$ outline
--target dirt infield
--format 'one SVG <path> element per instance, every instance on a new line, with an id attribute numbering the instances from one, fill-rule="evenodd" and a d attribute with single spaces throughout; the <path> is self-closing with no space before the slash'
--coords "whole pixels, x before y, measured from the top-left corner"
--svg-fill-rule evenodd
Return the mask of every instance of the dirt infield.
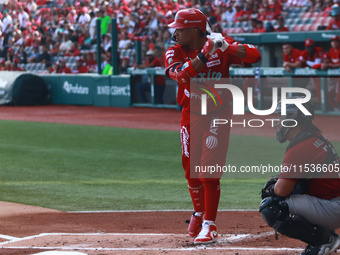
<path id="1" fill-rule="evenodd" d="M 186 235 L 186 227 L 185 220 L 189 219 L 191 213 L 186 211 L 142 212 L 123 212 L 71 213 L 48 209 L 4 202 L 0 202 L 0 254 L 9 255 L 36 254 L 43 251 L 74 251 L 83 252 L 90 255 L 133 254 L 225 254 L 242 255 L 271 254 L 276 255 L 299 254 L 305 246 L 302 242 L 290 239 L 279 235 L 279 239 L 275 240 L 273 231 L 264 224 L 258 212 L 250 211 L 223 211 L 218 214 L 219 241 L 215 244 L 206 246 L 192 246 L 193 239 Z M 4 119 L 85 125 L 94 125 L 118 127 L 179 131 L 180 114 L 177 110 L 133 108 L 119 108 L 76 106 L 53 106 L 40 107 L 12 107 L 4 106 L 0 107 L 0 119 Z M 318 116 L 315 122 L 323 131 L 326 137 L 333 141 L 340 141 L 340 135 L 338 131 L 340 124 L 340 117 Z M 232 134 L 239 134 L 273 136 L 273 130 L 270 126 L 259 129 L 249 128 L 232 128 Z M 249 119 L 254 117 L 248 114 L 246 117 L 235 117 L 235 121 L 240 121 L 244 118 Z"/>

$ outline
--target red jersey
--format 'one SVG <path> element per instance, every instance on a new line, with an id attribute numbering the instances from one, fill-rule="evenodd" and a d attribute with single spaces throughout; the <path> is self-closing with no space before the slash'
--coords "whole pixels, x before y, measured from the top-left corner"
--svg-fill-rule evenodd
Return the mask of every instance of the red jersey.
<path id="1" fill-rule="evenodd" d="M 230 54 L 226 51 L 222 52 L 219 48 L 208 60 L 206 64 L 199 73 L 193 80 L 199 82 L 215 82 L 220 80 L 223 78 L 229 78 L 229 68 L 231 64 L 238 64 L 242 65 L 243 61 L 239 58 L 235 56 Z M 165 57 L 166 58 L 165 63 L 166 73 L 168 76 L 168 70 L 177 64 L 183 64 L 195 58 L 202 50 L 193 50 L 185 46 L 177 44 L 167 50 Z M 184 110 L 189 109 L 190 105 L 190 98 L 198 99 L 198 95 L 190 92 L 190 84 L 186 83 L 182 84 L 179 84 L 178 88 L 177 99 L 178 104 L 182 106 Z M 224 97 L 221 101 L 226 100 L 228 101 L 223 101 L 229 103 L 231 99 L 231 94 L 230 96 L 229 90 L 224 89 L 220 91 L 222 91 Z M 239 43 L 227 37 L 225 40 L 230 44 L 238 45 Z M 249 50 L 257 50 L 253 45 L 249 45 Z M 208 104 L 209 106 L 209 99 Z"/>
<path id="2" fill-rule="evenodd" d="M 330 149 L 323 140 L 317 137 L 310 137 L 289 148 L 286 153 L 284 159 L 283 166 L 290 170 L 287 172 L 283 172 L 280 176 L 280 178 L 290 179 L 298 182 L 300 178 L 307 178 L 316 173 L 317 166 L 329 166 L 326 160 Z M 327 179 L 322 177 L 322 173 L 314 178 L 309 178 L 307 184 L 307 194 L 324 199 L 329 199 L 340 196 L 340 179 L 339 172 L 327 173 Z M 339 162 L 333 165 L 339 167 Z M 329 175 L 334 174 L 334 177 Z"/>
<path id="3" fill-rule="evenodd" d="M 326 29 L 327 30 L 339 30 L 340 28 L 340 19 L 336 20 L 332 19 Z"/>
<path id="4" fill-rule="evenodd" d="M 83 66 L 79 67 L 71 72 L 75 73 L 88 73 L 88 67 L 86 66 Z"/>
<path id="5" fill-rule="evenodd" d="M 57 73 L 72 73 L 72 71 L 69 67 L 65 66 L 63 69 L 59 68 L 57 69 Z"/>
<path id="6" fill-rule="evenodd" d="M 338 64 L 340 61 L 340 49 L 336 49 L 332 48 L 330 50 L 331 62 L 334 64 Z"/>
<path id="7" fill-rule="evenodd" d="M 288 28 L 284 26 L 284 27 L 279 28 L 279 27 L 275 29 L 275 32 L 289 32 L 289 29 Z"/>
<path id="8" fill-rule="evenodd" d="M 152 61 L 150 65 L 156 67 L 160 67 L 164 66 L 164 61 L 163 61 L 160 59 L 156 57 L 155 57 L 153 61 Z M 166 85 L 166 81 L 165 76 L 161 76 L 157 75 L 155 78 L 156 80 L 156 84 L 159 85 Z"/>
<path id="9" fill-rule="evenodd" d="M 301 61 L 305 63 L 307 62 L 305 61 L 315 61 L 317 59 L 322 59 L 322 57 L 323 51 L 321 47 L 315 47 L 315 52 L 313 56 L 310 56 L 307 51 L 307 50 L 302 51 L 300 56 L 299 59 Z"/>
<path id="10" fill-rule="evenodd" d="M 294 48 L 292 51 L 293 52 L 289 55 L 283 54 L 284 62 L 287 62 L 294 63 L 298 61 L 301 54 L 301 51 L 297 49 Z"/>

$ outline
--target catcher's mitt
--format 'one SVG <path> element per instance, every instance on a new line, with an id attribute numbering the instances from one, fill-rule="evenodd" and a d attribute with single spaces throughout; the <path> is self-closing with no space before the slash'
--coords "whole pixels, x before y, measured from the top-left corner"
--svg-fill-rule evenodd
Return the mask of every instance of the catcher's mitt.
<path id="1" fill-rule="evenodd" d="M 266 182 L 260 193 L 261 194 L 261 198 L 263 199 L 267 197 L 274 197 L 276 196 L 274 192 L 274 186 L 277 181 L 279 176 L 273 176 Z"/>
<path id="2" fill-rule="evenodd" d="M 276 183 L 279 177 L 280 176 L 273 176 L 266 182 L 260 193 L 261 194 L 261 198 L 263 199 L 267 197 L 277 197 L 277 196 L 274 192 L 274 186 Z M 307 179 L 300 179 L 295 185 L 293 191 L 292 190 L 291 194 L 305 194 L 307 189 Z"/>

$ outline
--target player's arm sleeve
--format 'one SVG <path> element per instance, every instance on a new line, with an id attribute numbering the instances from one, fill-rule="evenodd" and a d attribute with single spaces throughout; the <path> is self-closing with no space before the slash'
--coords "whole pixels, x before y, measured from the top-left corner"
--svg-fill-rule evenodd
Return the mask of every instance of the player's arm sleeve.
<path id="1" fill-rule="evenodd" d="M 309 67 L 313 67 L 313 66 L 321 63 L 323 61 L 319 58 L 315 59 L 315 61 L 311 61 L 307 60 L 306 63 Z"/>
<path id="2" fill-rule="evenodd" d="M 198 73 L 195 69 L 192 64 L 192 60 L 186 61 L 182 58 L 181 57 L 180 52 L 176 52 L 176 49 L 170 48 L 166 53 L 165 65 L 166 69 L 166 75 L 173 80 L 180 84 L 187 83 L 189 83 L 191 78 L 195 77 Z"/>
<path id="3" fill-rule="evenodd" d="M 235 42 L 234 43 L 229 45 L 226 51 L 230 54 L 239 57 L 243 62 L 248 63 L 256 63 L 260 61 L 261 59 L 261 55 L 257 48 L 253 45 L 249 44 L 239 44 Z M 241 54 L 242 56 L 242 57 L 240 56 Z"/>

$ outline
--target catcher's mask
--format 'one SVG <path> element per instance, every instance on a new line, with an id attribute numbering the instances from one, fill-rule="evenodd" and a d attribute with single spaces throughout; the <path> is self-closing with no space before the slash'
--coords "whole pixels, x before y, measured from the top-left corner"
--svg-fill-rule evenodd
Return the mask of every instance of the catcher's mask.
<path id="1" fill-rule="evenodd" d="M 313 118 L 314 120 L 315 113 L 313 104 L 311 102 L 307 102 L 302 104 L 312 115 L 306 115 L 294 104 L 286 104 L 286 115 L 281 115 L 281 101 L 280 101 L 274 113 L 277 113 L 279 116 L 279 120 L 274 126 L 276 134 L 276 138 L 280 143 L 284 143 L 287 139 L 287 135 L 291 128 L 297 125 L 301 125 L 306 128 L 319 129 L 312 124 Z M 298 98 L 302 98 L 300 97 L 291 97 L 291 99 Z M 284 120 L 284 126 L 282 125 Z"/>

